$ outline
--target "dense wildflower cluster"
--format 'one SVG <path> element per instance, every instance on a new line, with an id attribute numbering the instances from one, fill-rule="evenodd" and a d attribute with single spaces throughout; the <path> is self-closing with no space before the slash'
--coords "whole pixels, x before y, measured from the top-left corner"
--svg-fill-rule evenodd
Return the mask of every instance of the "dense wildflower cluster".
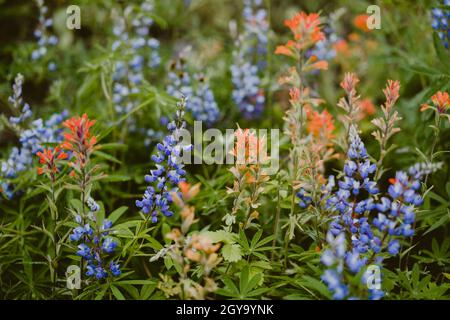
<path id="1" fill-rule="evenodd" d="M 191 74 L 187 69 L 184 59 L 180 58 L 172 63 L 168 74 L 169 84 L 167 87 L 167 92 L 178 99 L 182 98 L 183 96 L 188 98 L 186 102 L 186 110 L 191 113 L 194 120 L 204 122 L 208 125 L 211 125 L 219 120 L 220 114 L 218 106 L 213 93 L 205 77 L 201 74 Z"/>
<path id="2" fill-rule="evenodd" d="M 33 114 L 30 107 L 23 99 L 22 94 L 23 76 L 18 74 L 13 85 L 13 95 L 8 99 L 12 106 L 14 116 L 9 117 L 9 122 L 16 130 L 19 137 L 19 145 L 13 147 L 7 158 L 1 162 L 0 169 L 0 177 L 3 179 L 14 179 L 19 173 L 29 169 L 32 165 L 34 155 L 43 149 L 43 144 L 48 143 L 58 143 L 62 141 L 62 130 L 59 126 L 67 116 L 68 112 L 65 110 L 59 114 L 53 114 L 48 120 L 38 119 L 29 122 Z M 12 198 L 14 194 L 12 186 L 6 181 L 1 181 L 1 189 L 7 198 Z"/>
<path id="3" fill-rule="evenodd" d="M 381 20 L 377 7 L 350 6 L 318 0 L 301 6 L 321 8 L 320 13 L 292 11 L 298 1 L 243 0 L 239 1 L 82 1 L 90 11 L 80 19 L 78 6 L 61 7 L 61 1 L 8 1 L 6 16 L 35 19 L 29 31 L 23 22 L 5 29 L 18 32 L 6 36 L 0 71 L 13 84 L 0 104 L 0 297 L 8 299 L 140 300 L 283 299 L 445 299 L 450 297 L 449 268 L 448 206 L 450 197 L 448 131 L 450 124 L 450 94 L 448 83 L 449 14 L 450 0 L 401 5 Z M 406 81 L 390 80 L 376 91 L 387 72 L 378 66 L 401 64 L 401 72 L 393 72 Z M 211 309 L 195 310 L 185 305 L 175 313 L 208 315 Z M 34 79 L 29 83 L 13 72 L 21 68 Z M 381 22 L 389 25 L 382 33 L 370 30 Z M 403 166 L 416 156 L 424 162 Z M 282 31 L 278 18 L 288 12 Z M 396 107 L 401 93 L 406 95 L 406 102 Z M 432 26 L 420 22 L 432 14 Z M 409 16 L 408 8 L 416 10 L 416 18 Z M 82 30 L 64 31 L 77 27 L 82 20 Z M 423 34 L 423 41 L 413 41 Z"/>
<path id="4" fill-rule="evenodd" d="M 59 39 L 54 35 L 50 35 L 48 28 L 49 28 L 53 25 L 53 21 L 51 18 L 47 18 L 46 15 L 48 12 L 48 7 L 44 5 L 44 0 L 36 0 L 39 10 L 39 23 L 37 28 L 34 32 L 34 36 L 35 36 L 37 40 L 38 48 L 33 51 L 31 56 L 32 60 L 38 60 L 46 55 L 49 47 L 57 45 Z M 49 62 L 48 67 L 49 71 L 54 71 L 56 68 L 56 64 L 53 62 Z"/>
<path id="5" fill-rule="evenodd" d="M 186 173 L 181 162 L 182 151 L 187 151 L 191 149 L 191 145 L 182 145 L 180 141 L 182 130 L 187 126 L 183 119 L 186 106 L 186 101 L 183 97 L 177 105 L 178 109 L 176 113 L 176 118 L 166 126 L 170 133 L 165 137 L 162 142 L 157 144 L 157 154 L 151 156 L 152 160 L 155 164 L 156 169 L 151 170 L 149 174 L 145 176 L 145 181 L 151 185 L 147 187 L 142 200 L 136 200 L 136 206 L 141 209 L 143 213 L 151 215 L 151 219 L 153 223 L 157 222 L 159 212 L 168 217 L 174 215 L 169 206 L 174 202 L 171 193 L 178 191 L 178 184 L 183 181 Z"/>
<path id="6" fill-rule="evenodd" d="M 62 114 L 55 114 L 48 120 L 44 122 L 42 119 L 35 120 L 30 124 L 30 128 L 23 131 L 20 134 L 19 140 L 20 146 L 16 146 L 12 148 L 8 158 L 1 163 L 1 176 L 7 179 L 12 179 L 17 176 L 19 172 L 23 172 L 31 167 L 33 162 L 33 155 L 42 150 L 42 145 L 45 143 L 57 143 L 62 141 L 60 124 L 66 116 L 66 111 Z M 5 188 L 7 182 L 4 182 L 3 190 L 7 190 L 10 188 Z M 13 193 L 11 192 L 7 194 L 8 198 L 12 197 Z"/>
<path id="7" fill-rule="evenodd" d="M 245 0 L 243 13 L 244 21 L 244 30 L 236 42 L 236 48 L 233 54 L 233 63 L 231 67 L 232 80 L 234 88 L 232 94 L 233 99 L 243 116 L 248 119 L 253 119 L 260 116 L 264 108 L 265 98 L 261 83 L 262 81 L 261 76 L 266 66 L 265 56 L 267 52 L 267 48 L 268 38 L 267 39 L 268 28 L 267 13 L 265 9 L 261 8 L 262 0 Z"/>
<path id="8" fill-rule="evenodd" d="M 139 88 L 142 84 L 145 77 L 144 72 L 146 68 L 155 68 L 160 65 L 161 59 L 159 53 L 159 42 L 156 38 L 150 37 L 150 29 L 154 23 L 153 19 L 149 16 L 153 13 L 153 5 L 152 1 L 143 1 L 138 8 L 129 5 L 125 12 L 130 15 L 135 11 L 138 11 L 129 22 L 126 17 L 116 17 L 116 22 L 113 28 L 113 32 L 116 38 L 112 45 L 113 52 L 117 54 L 118 58 L 115 64 L 115 71 L 113 75 L 113 100 L 116 112 L 120 115 L 128 114 L 133 108 L 137 106 L 136 99 L 130 98 L 140 92 Z M 129 120 L 132 132 L 136 129 L 135 121 Z"/>
<path id="9" fill-rule="evenodd" d="M 119 263 L 112 259 L 108 259 L 114 252 L 117 246 L 117 242 L 110 236 L 112 225 L 110 220 L 104 219 L 101 223 L 97 220 L 96 213 L 100 208 L 98 204 L 91 198 L 86 201 L 90 211 L 86 219 L 77 214 L 75 220 L 78 225 L 73 231 L 69 239 L 74 242 L 79 243 L 77 247 L 78 248 L 77 255 L 85 259 L 87 263 L 85 275 L 91 277 L 95 276 L 96 279 L 103 279 L 109 276 L 119 276 L 121 272 Z"/>
<path id="10" fill-rule="evenodd" d="M 450 38 L 450 23 L 449 25 L 450 17 L 450 0 L 443 0 L 443 6 L 446 6 L 446 8 L 436 8 L 432 9 L 432 28 L 435 29 L 439 37 L 447 50 L 449 48 Z"/>
<path id="11" fill-rule="evenodd" d="M 344 176 L 338 183 L 338 190 L 333 193 L 334 177 L 330 178 L 329 183 L 324 189 L 326 196 L 326 209 L 338 214 L 330 224 L 327 236 L 329 248 L 322 253 L 322 261 L 328 268 L 322 278 L 327 284 L 335 299 L 354 298 L 363 298 L 359 296 L 353 296 L 349 282 L 345 281 L 346 269 L 351 274 L 356 275 L 370 265 L 381 265 L 383 258 L 383 252 L 395 257 L 400 251 L 400 244 L 399 239 L 411 237 L 414 233 L 415 207 L 421 205 L 423 200 L 419 193 L 421 178 L 437 169 L 437 165 L 423 164 L 418 164 L 412 167 L 406 172 L 400 171 L 396 173 L 395 179 L 390 179 L 390 185 L 386 195 L 376 198 L 372 195 L 380 194 L 376 181 L 371 181 L 370 176 L 376 171 L 376 165 L 370 162 L 365 147 L 358 134 L 356 128 L 352 125 L 349 135 L 349 142 L 348 159 L 344 167 Z M 368 297 L 372 299 L 380 299 L 384 294 L 381 289 L 369 289 Z M 363 285 L 367 280 L 367 275 L 363 273 Z"/>

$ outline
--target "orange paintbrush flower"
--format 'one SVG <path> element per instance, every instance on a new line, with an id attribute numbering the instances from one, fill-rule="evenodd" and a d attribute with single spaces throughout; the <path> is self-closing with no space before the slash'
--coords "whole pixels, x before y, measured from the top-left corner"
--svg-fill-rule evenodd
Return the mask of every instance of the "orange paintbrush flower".
<path id="1" fill-rule="evenodd" d="M 450 104 L 449 94 L 446 92 L 442 92 L 440 91 L 433 95 L 431 99 L 435 107 L 438 109 L 439 113 L 445 113 L 448 108 L 449 108 Z"/>
<path id="2" fill-rule="evenodd" d="M 365 32 L 369 32 L 370 30 L 367 25 L 367 21 L 369 17 L 367 14 L 361 14 L 363 15 L 358 15 L 354 20 L 353 22 L 356 27 L 361 30 Z"/>
<path id="3" fill-rule="evenodd" d="M 89 120 L 88 115 L 84 113 L 82 117 L 73 117 L 65 121 L 63 125 L 71 131 L 64 133 L 65 142 L 64 140 L 63 145 L 65 149 L 73 151 L 74 144 L 79 144 L 75 147 L 82 148 L 91 149 L 96 143 L 96 136 L 91 137 L 89 130 L 95 124 L 96 120 Z"/>
<path id="4" fill-rule="evenodd" d="M 67 159 L 68 155 L 62 151 L 60 147 L 55 147 L 54 149 L 48 148 L 50 149 L 44 149 L 36 154 L 39 158 L 39 161 L 43 166 L 37 168 L 38 173 L 39 175 L 47 173 L 54 182 L 55 178 L 55 174 L 58 172 L 57 163 L 60 160 Z"/>
<path id="5" fill-rule="evenodd" d="M 69 163 L 70 166 L 78 170 L 82 170 L 86 165 L 90 155 L 93 151 L 97 140 L 96 136 L 92 136 L 90 132 L 91 127 L 95 124 L 96 120 L 89 120 L 87 114 L 83 114 L 81 117 L 77 116 L 67 120 L 63 124 L 69 131 L 64 133 L 64 141 L 61 145 L 63 148 L 72 152 L 74 161 Z M 71 176 L 75 176 L 75 172 L 71 172 Z"/>
<path id="6" fill-rule="evenodd" d="M 361 120 L 376 113 L 376 108 L 375 106 L 369 98 L 364 98 L 366 99 L 362 99 L 359 104 L 359 112 L 357 118 L 357 120 Z"/>
<path id="7" fill-rule="evenodd" d="M 339 54 L 346 56 L 350 55 L 349 45 L 347 41 L 342 39 L 340 40 L 339 40 L 335 43 L 333 45 L 334 50 Z"/>
<path id="8" fill-rule="evenodd" d="M 348 95 L 356 90 L 356 86 L 359 82 L 359 80 L 356 74 L 352 73 L 346 73 L 344 77 L 344 79 L 340 84 L 341 87 L 345 90 Z"/>
<path id="9" fill-rule="evenodd" d="M 386 87 L 383 91 L 385 95 L 386 99 L 386 108 L 389 109 L 393 106 L 399 97 L 400 83 L 398 80 L 394 81 L 395 80 L 388 80 L 388 83 Z"/>
<path id="10" fill-rule="evenodd" d="M 325 39 L 325 36 L 321 30 L 320 23 L 320 18 L 319 14 L 315 13 L 307 14 L 304 12 L 299 12 L 291 19 L 285 19 L 285 25 L 290 28 L 294 35 L 295 40 L 298 42 L 302 41 L 306 42 L 310 41 L 314 43 Z"/>
<path id="11" fill-rule="evenodd" d="M 325 34 L 321 31 L 320 22 L 320 16 L 316 13 L 307 14 L 304 12 L 299 12 L 291 19 L 285 20 L 285 25 L 290 28 L 294 36 L 294 40 L 289 40 L 285 45 L 277 46 L 275 53 L 295 57 L 297 56 L 297 51 L 304 50 L 314 45 L 318 42 L 325 39 Z"/>
<path id="12" fill-rule="evenodd" d="M 255 132 L 248 129 L 244 130 L 240 128 L 235 132 L 236 140 L 235 146 L 231 153 L 237 158 L 237 164 L 242 165 L 263 163 L 267 160 L 267 156 L 266 141 L 265 137 L 258 138 Z"/>
<path id="13" fill-rule="evenodd" d="M 314 137 L 318 138 L 322 138 L 326 140 L 330 140 L 334 137 L 333 132 L 335 128 L 333 116 L 327 111 L 325 110 L 320 113 L 316 111 L 310 113 L 308 117 L 307 129 L 309 133 L 311 133 Z"/>
<path id="14" fill-rule="evenodd" d="M 448 93 L 446 92 L 439 91 L 431 97 L 431 99 L 433 106 L 431 106 L 427 104 L 422 104 L 420 110 L 422 112 L 430 108 L 435 108 L 436 112 L 440 115 L 448 117 L 450 121 L 450 116 L 446 114 L 447 111 L 450 107 L 450 97 Z"/>

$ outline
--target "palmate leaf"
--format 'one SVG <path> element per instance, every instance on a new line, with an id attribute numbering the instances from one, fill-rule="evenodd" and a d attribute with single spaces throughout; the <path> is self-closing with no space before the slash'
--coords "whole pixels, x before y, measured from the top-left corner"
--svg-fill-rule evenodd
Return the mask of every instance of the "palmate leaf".
<path id="1" fill-rule="evenodd" d="M 223 276 L 221 279 L 225 286 L 224 288 L 221 288 L 216 291 L 217 294 L 235 299 L 247 299 L 262 295 L 270 289 L 266 288 L 260 288 L 256 289 L 260 282 L 262 278 L 262 273 L 258 272 L 252 275 L 250 271 L 250 267 L 247 265 L 240 271 L 239 285 L 239 289 L 235 284 L 228 276 Z"/>
<path id="2" fill-rule="evenodd" d="M 224 245 L 221 251 L 222 254 L 225 261 L 230 262 L 237 262 L 242 259 L 242 254 L 240 246 L 236 244 L 227 244 L 225 245 Z"/>

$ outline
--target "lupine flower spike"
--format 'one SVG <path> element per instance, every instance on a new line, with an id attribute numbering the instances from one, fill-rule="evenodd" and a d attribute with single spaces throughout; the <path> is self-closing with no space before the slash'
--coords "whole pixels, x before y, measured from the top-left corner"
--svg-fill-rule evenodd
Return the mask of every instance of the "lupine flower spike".
<path id="1" fill-rule="evenodd" d="M 327 235 L 328 248 L 322 253 L 322 263 L 329 268 L 324 273 L 322 278 L 332 293 L 334 299 L 350 299 L 361 298 L 380 299 L 385 293 L 379 289 L 367 289 L 367 266 L 372 265 L 381 267 L 385 255 L 394 256 L 400 252 L 402 238 L 410 238 L 414 233 L 415 207 L 420 206 L 424 200 L 418 193 L 421 187 L 420 180 L 426 175 L 440 167 L 430 164 L 418 164 L 410 168 L 407 172 L 402 171 L 396 172 L 395 179 L 391 179 L 387 194 L 382 196 L 376 182 L 371 179 L 376 169 L 376 164 L 371 163 L 364 145 L 359 136 L 356 127 L 352 125 L 350 129 L 348 157 L 344 167 L 344 176 L 338 183 L 338 189 L 334 192 L 335 178 L 331 176 L 327 185 L 324 189 L 324 200 L 326 209 L 335 214 L 334 220 L 330 223 Z M 355 284 L 348 280 L 352 275 L 356 275 L 362 272 L 361 285 L 354 288 Z"/>
<path id="2" fill-rule="evenodd" d="M 262 80 L 261 77 L 266 65 L 265 58 L 268 40 L 267 36 L 268 28 L 267 14 L 265 9 L 259 8 L 263 0 L 245 0 L 243 12 L 244 22 L 244 32 L 241 34 L 236 42 L 236 48 L 233 54 L 233 64 L 230 66 L 234 88 L 232 94 L 233 99 L 240 111 L 246 119 L 254 119 L 259 117 L 263 111 L 265 100 L 265 96 L 261 84 Z"/>
<path id="3" fill-rule="evenodd" d="M 431 27 L 437 32 L 438 36 L 445 48 L 449 49 L 450 37 L 450 0 L 443 0 L 442 3 L 443 6 L 440 8 L 433 8 L 431 12 L 432 18 Z"/>
<path id="4" fill-rule="evenodd" d="M 34 32 L 34 35 L 37 41 L 39 47 L 33 51 L 31 56 L 32 60 L 38 60 L 43 58 L 47 53 L 50 47 L 56 46 L 58 43 L 58 38 L 54 35 L 50 35 L 49 28 L 53 25 L 53 21 L 51 18 L 47 18 L 46 16 L 48 12 L 48 7 L 44 5 L 44 0 L 36 0 L 36 3 L 39 9 L 39 23 L 37 28 Z M 51 60 L 48 64 L 48 70 L 53 72 L 56 68 L 56 64 Z"/>
<path id="5" fill-rule="evenodd" d="M 209 126 L 215 123 L 219 120 L 220 114 L 218 106 L 213 93 L 205 76 L 197 73 L 193 74 L 188 71 L 184 58 L 179 58 L 171 63 L 168 77 L 170 82 L 166 89 L 168 93 L 178 99 L 186 96 L 186 111 L 192 114 L 193 120 L 205 122 Z"/>
<path id="6" fill-rule="evenodd" d="M 193 145 L 182 145 L 180 140 L 182 131 L 187 126 L 183 119 L 186 106 L 186 99 L 183 97 L 177 104 L 178 109 L 176 113 L 176 118 L 166 126 L 170 133 L 165 137 L 162 143 L 158 143 L 157 147 L 158 153 L 151 158 L 155 165 L 155 169 L 151 170 L 149 174 L 145 176 L 145 181 L 151 185 L 147 187 L 142 200 L 136 200 L 136 206 L 141 209 L 144 214 L 151 216 L 151 221 L 155 224 L 158 220 L 158 216 L 161 212 L 165 216 L 169 217 L 174 214 L 170 207 L 173 201 L 171 193 L 178 191 L 178 184 L 183 181 L 186 173 L 181 162 L 182 152 L 189 151 Z"/>
<path id="7" fill-rule="evenodd" d="M 86 220 L 79 215 L 75 215 L 75 220 L 78 225 L 73 231 L 70 237 L 70 241 L 77 243 L 77 255 L 83 258 L 86 262 L 86 268 L 85 275 L 89 277 L 94 277 L 98 280 L 113 276 L 119 276 L 121 272 L 119 263 L 111 257 L 117 247 L 117 243 L 110 235 L 112 231 L 112 221 L 105 219 L 101 222 L 97 220 L 96 213 L 100 210 L 100 206 L 91 198 L 86 202 L 89 208 L 89 212 Z"/>
<path id="8" fill-rule="evenodd" d="M 153 13 L 154 9 L 153 1 L 148 0 L 142 1 L 139 6 L 128 5 L 125 11 L 125 16 L 117 15 L 114 20 L 113 33 L 115 38 L 112 44 L 112 50 L 117 56 L 115 63 L 115 71 L 113 75 L 113 93 L 112 98 L 115 110 L 121 116 L 130 113 L 139 103 L 135 97 L 140 92 L 140 86 L 144 83 L 146 67 L 154 69 L 160 65 L 161 59 L 159 52 L 159 42 L 156 38 L 150 37 L 150 29 L 154 23 L 153 19 L 150 17 Z M 131 132 L 138 130 L 136 119 L 131 116 L 126 120 Z M 127 21 L 128 17 L 134 17 L 131 21 Z"/>

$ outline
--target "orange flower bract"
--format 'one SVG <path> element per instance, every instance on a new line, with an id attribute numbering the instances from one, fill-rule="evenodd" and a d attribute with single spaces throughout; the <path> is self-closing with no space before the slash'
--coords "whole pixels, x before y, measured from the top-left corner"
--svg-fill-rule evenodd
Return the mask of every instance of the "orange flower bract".
<path id="1" fill-rule="evenodd" d="M 68 158 L 68 156 L 65 152 L 61 151 L 61 147 L 55 147 L 54 149 L 48 148 L 50 149 L 44 149 L 36 154 L 39 159 L 39 163 L 43 165 L 43 166 L 37 168 L 38 174 L 41 175 L 45 173 L 49 174 L 52 180 L 56 179 L 54 174 L 58 172 L 57 163 L 59 160 L 63 160 Z"/>
<path id="2" fill-rule="evenodd" d="M 361 14 L 363 15 L 358 15 L 353 21 L 355 26 L 359 29 L 365 32 L 369 32 L 370 30 L 367 25 L 367 21 L 369 17 L 367 14 Z"/>
<path id="3" fill-rule="evenodd" d="M 445 113 L 448 108 L 449 108 L 450 104 L 449 94 L 446 92 L 442 92 L 440 91 L 433 95 L 431 99 L 433 103 L 440 113 Z"/>
<path id="4" fill-rule="evenodd" d="M 294 36 L 294 40 L 289 40 L 285 45 L 277 46 L 275 54 L 280 54 L 295 57 L 297 50 L 304 50 L 314 45 L 318 42 L 325 39 L 325 34 L 321 31 L 320 22 L 320 18 L 319 14 L 315 13 L 308 14 L 304 12 L 299 12 L 291 19 L 285 20 L 285 25 L 290 28 Z"/>
<path id="5" fill-rule="evenodd" d="M 81 117 L 77 116 L 67 120 L 62 124 L 70 131 L 64 133 L 64 141 L 61 145 L 63 148 L 72 152 L 74 161 L 69 163 L 70 166 L 78 170 L 82 170 L 86 165 L 90 155 L 93 151 L 97 140 L 96 136 L 92 136 L 90 132 L 91 127 L 95 124 L 96 120 L 89 120 L 87 114 L 83 114 Z M 71 172 L 71 176 L 75 176 L 75 172 Z"/>
<path id="6" fill-rule="evenodd" d="M 312 134 L 313 136 L 317 138 L 319 137 L 327 140 L 331 140 L 334 137 L 333 132 L 335 128 L 333 116 L 327 111 L 325 110 L 320 113 L 316 111 L 310 113 L 308 119 L 307 128 L 308 132 Z"/>

